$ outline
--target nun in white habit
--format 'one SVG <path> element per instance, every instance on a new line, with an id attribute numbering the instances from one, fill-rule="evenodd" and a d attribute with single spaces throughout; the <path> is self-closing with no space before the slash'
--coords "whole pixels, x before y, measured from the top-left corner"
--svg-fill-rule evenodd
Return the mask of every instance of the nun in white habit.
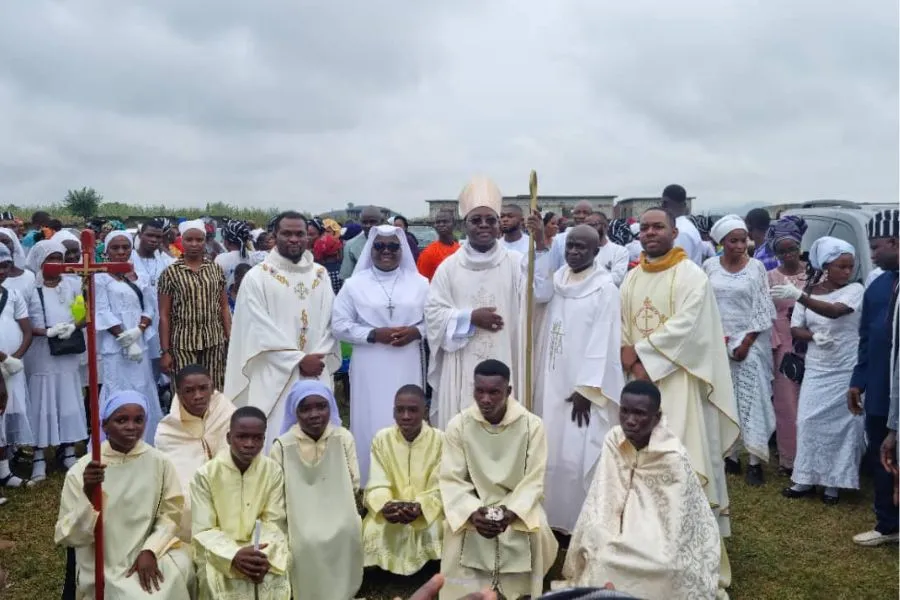
<path id="1" fill-rule="evenodd" d="M 356 441 L 362 483 L 367 481 L 371 442 L 378 430 L 394 425 L 393 408 L 395 393 L 403 385 L 414 384 L 424 388 L 424 365 L 423 342 L 425 334 L 424 307 L 428 292 L 428 280 L 419 274 L 403 228 L 384 225 L 372 229 L 351 278 L 347 280 L 335 300 L 332 316 L 332 333 L 340 341 L 353 344 L 353 353 L 350 369 L 350 429 Z"/>

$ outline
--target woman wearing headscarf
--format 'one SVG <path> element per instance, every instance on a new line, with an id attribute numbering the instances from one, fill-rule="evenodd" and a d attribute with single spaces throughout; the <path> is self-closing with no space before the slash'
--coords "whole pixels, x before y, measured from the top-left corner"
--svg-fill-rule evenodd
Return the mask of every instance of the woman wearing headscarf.
<path id="1" fill-rule="evenodd" d="M 54 538 L 56 543 L 75 548 L 78 589 L 77 598 L 94 598 L 95 567 L 94 529 L 99 514 L 90 501 L 95 488 L 101 485 L 103 496 L 105 597 L 162 600 L 189 600 L 195 574 L 190 555 L 177 539 L 176 534 L 183 505 L 183 495 L 174 467 L 166 456 L 142 441 L 149 417 L 148 398 L 136 391 L 120 391 L 106 397 L 101 406 L 100 416 L 105 440 L 101 447 L 101 460 L 95 463 L 89 454 L 79 459 L 67 474 L 63 487 Z"/>
<path id="2" fill-rule="evenodd" d="M 363 482 L 368 478 L 369 448 L 376 433 L 394 422 L 393 415 L 394 394 L 405 384 L 416 384 L 424 389 L 424 307 L 429 287 L 428 280 L 419 274 L 402 228 L 384 225 L 372 228 L 351 278 L 346 282 L 335 300 L 332 316 L 332 333 L 339 341 L 354 344 L 350 370 L 350 421 L 352 434 L 362 450 L 359 459 Z M 371 381 L 378 381 L 380 385 L 372 386 Z"/>
<path id="3" fill-rule="evenodd" d="M 222 230 L 222 236 L 226 252 L 216 256 L 214 261 L 223 271 L 226 281 L 226 285 L 230 285 L 233 281 L 234 271 L 238 264 L 247 264 L 253 266 L 263 261 L 267 253 L 253 250 L 252 237 L 250 227 L 245 221 L 237 220 L 228 220 Z"/>
<path id="4" fill-rule="evenodd" d="M 791 332 L 794 338 L 809 344 L 805 362 L 805 371 L 800 391 L 797 421 L 797 450 L 792 477 L 793 486 L 783 489 L 783 495 L 790 499 L 815 494 L 815 486 L 824 486 L 823 502 L 835 505 L 838 501 L 838 489 L 859 489 L 859 465 L 864 449 L 864 418 L 853 414 L 847 408 L 846 394 L 857 357 L 859 321 L 864 289 L 860 283 L 850 283 L 855 264 L 855 249 L 845 241 L 830 237 L 822 237 L 810 246 L 809 261 L 816 273 L 808 293 L 790 283 L 774 286 L 771 293 L 774 299 L 793 299 L 797 301 L 791 320 Z"/>
<path id="5" fill-rule="evenodd" d="M 774 364 L 773 401 L 776 423 L 776 438 L 780 473 L 789 476 L 792 470 L 796 453 L 796 424 L 800 387 L 799 374 L 786 365 L 786 370 L 781 368 L 786 356 L 802 357 L 806 351 L 806 343 L 792 339 L 790 321 L 796 302 L 793 298 L 774 299 L 776 319 L 773 325 L 772 340 Z M 788 283 L 802 290 L 808 282 L 807 264 L 801 260 L 801 240 L 807 228 L 805 221 L 798 216 L 786 216 L 771 224 L 766 236 L 766 241 L 770 254 L 776 257 L 779 264 L 776 268 L 767 272 L 768 282 L 770 288 Z"/>
<path id="6" fill-rule="evenodd" d="M 712 242 L 710 233 L 712 225 L 712 220 L 710 216 L 704 215 L 698 215 L 692 214 L 687 216 L 697 229 L 702 241 L 702 250 L 704 260 L 708 259 L 717 255 L 716 249 L 716 245 Z"/>
<path id="7" fill-rule="evenodd" d="M 342 253 L 343 245 L 339 236 L 333 235 L 332 230 L 325 229 L 324 233 L 317 238 L 312 246 L 312 251 L 316 262 L 325 267 L 328 273 L 334 293 L 336 294 L 342 289 L 343 281 L 340 276 L 340 270 L 342 262 Z"/>
<path id="8" fill-rule="evenodd" d="M 350 432 L 341 427 L 335 397 L 328 387 L 316 380 L 302 380 L 293 384 L 286 402 L 281 436 L 274 442 L 269 456 L 283 468 L 288 531 L 292 559 L 290 574 L 294 600 L 345 600 L 353 598 L 362 581 L 363 571 L 362 524 L 358 509 L 357 494 L 361 488 L 354 439 Z"/>
<path id="9" fill-rule="evenodd" d="M 744 220 L 736 215 L 728 215 L 718 220 L 710 232 L 711 239 L 725 248 L 723 256 L 708 258 L 703 265 L 716 299 L 726 339 L 734 395 L 738 410 L 741 433 L 739 444 L 735 444 L 730 457 L 725 459 L 726 472 L 740 473 L 739 451 L 741 443 L 749 452 L 749 465 L 745 474 L 748 485 L 757 486 L 764 484 L 762 465 L 769 459 L 769 440 L 775 429 L 775 417 L 771 402 L 773 370 L 771 338 L 771 330 L 776 313 L 769 291 L 765 267 L 747 254 L 748 231 Z"/>
<path id="10" fill-rule="evenodd" d="M 142 280 L 133 272 L 122 274 L 99 273 L 95 277 L 96 305 L 95 324 L 98 335 L 97 345 L 103 367 L 100 376 L 101 385 L 100 400 L 101 404 L 114 394 L 123 391 L 136 391 L 144 395 L 148 401 L 146 425 L 144 429 L 145 440 L 152 444 L 155 434 L 156 427 L 162 416 L 156 383 L 152 373 L 151 357 L 148 352 L 148 339 L 154 334 L 151 325 L 156 316 L 156 309 L 149 283 Z M 125 231 L 113 230 L 103 239 L 107 259 L 112 262 L 128 262 L 131 256 L 132 244 L 131 236 Z"/>
<path id="11" fill-rule="evenodd" d="M 84 325 L 83 319 L 76 323 L 72 309 L 81 292 L 79 283 L 61 276 L 44 276 L 41 269 L 47 262 L 63 263 L 66 249 L 59 241 L 46 240 L 35 243 L 28 257 L 28 265 L 37 275 L 37 285 L 29 300 L 29 314 L 32 326 L 33 341 L 24 359 L 29 391 L 29 417 L 35 437 L 36 450 L 33 461 L 32 480 L 38 482 L 46 478 L 45 448 L 56 447 L 61 451 L 63 468 L 68 469 L 76 462 L 74 444 L 87 439 L 87 425 L 82 393 L 81 358 L 84 351 L 84 343 L 80 352 L 52 355 L 49 339 L 68 340 Z"/>
<path id="12" fill-rule="evenodd" d="M 35 274 L 30 270 L 26 268 L 26 254 L 17 236 L 12 230 L 5 228 L 0 228 L 0 242 L 8 248 L 13 260 L 13 264 L 3 284 L 6 289 L 11 290 L 17 290 L 27 302 L 27 301 L 35 287 Z"/>

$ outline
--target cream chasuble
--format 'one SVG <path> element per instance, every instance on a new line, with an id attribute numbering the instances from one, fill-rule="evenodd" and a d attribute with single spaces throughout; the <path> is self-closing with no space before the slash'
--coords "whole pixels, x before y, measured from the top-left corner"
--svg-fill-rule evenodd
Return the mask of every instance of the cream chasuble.
<path id="1" fill-rule="evenodd" d="M 411 575 L 417 572 L 430 560 L 440 560 L 441 554 L 444 519 L 438 482 L 443 433 L 423 423 L 421 433 L 409 443 L 396 425 L 379 431 L 374 438 L 371 449 L 370 474 L 366 490 L 365 503 L 369 511 L 363 522 L 363 542 L 365 554 L 365 566 L 377 566 L 384 570 L 400 575 Z M 386 521 L 380 511 L 390 501 L 403 502 L 416 502 L 421 506 L 422 514 L 410 524 L 393 524 Z"/>
<path id="2" fill-rule="evenodd" d="M 541 416 L 547 433 L 548 455 L 545 508 L 551 527 L 569 534 L 573 529 L 590 486 L 606 433 L 618 423 L 618 402 L 624 382 L 620 357 L 621 324 L 619 292 L 610 273 L 596 264 L 581 273 L 573 273 L 567 265 L 554 275 L 555 295 L 547 306 L 539 345 L 544 352 L 538 364 L 542 371 L 535 399 L 535 412 Z M 589 425 L 579 427 L 577 421 L 572 421 L 572 403 L 567 400 L 576 391 L 592 402 Z"/>
<path id="3" fill-rule="evenodd" d="M 488 358 L 499 360 L 511 368 L 513 392 L 521 395 L 524 384 L 524 334 L 525 330 L 527 258 L 497 243 L 490 251 L 481 254 L 466 244 L 440 264 L 432 280 L 425 306 L 425 319 L 431 356 L 427 380 L 433 388 L 430 423 L 444 430 L 451 418 L 473 403 L 474 367 Z M 545 252 L 537 255 L 534 281 L 535 299 L 545 303 L 552 295 L 552 281 L 549 271 L 549 254 Z M 500 331 L 488 331 L 471 325 L 472 310 L 492 306 L 505 321 Z"/>
<path id="4" fill-rule="evenodd" d="M 290 574 L 294 600 L 350 600 L 362 584 L 363 571 L 362 526 L 357 509 L 352 471 L 358 469 L 355 464 L 352 470 L 340 435 L 330 435 L 325 442 L 324 453 L 310 462 L 308 452 L 303 452 L 299 444 L 299 427 L 295 425 L 273 444 L 271 457 L 283 467 L 286 501 L 289 515 L 288 526 L 292 559 Z M 333 429 L 346 432 L 342 427 Z"/>
<path id="5" fill-rule="evenodd" d="M 230 454 L 230 449 L 226 448 L 198 470 L 191 483 L 192 519 L 192 542 L 196 566 L 200 600 L 288 600 L 292 597 L 287 573 L 290 557 L 285 530 L 284 486 L 281 467 L 265 456 L 257 456 L 243 475 L 236 467 Z M 256 520 L 261 522 L 260 543 L 269 545 L 261 550 L 269 559 L 270 569 L 260 584 L 256 584 L 232 568 L 233 558 L 240 548 L 252 545 Z"/>
<path id="6" fill-rule="evenodd" d="M 622 305 L 622 345 L 633 345 L 650 378 L 661 389 L 662 411 L 666 416 L 669 428 L 684 444 L 711 504 L 717 515 L 723 537 L 730 535 L 728 494 L 724 470 L 724 457 L 738 438 L 737 414 L 721 322 L 712 289 L 703 270 L 688 259 L 659 272 L 647 272 L 641 266 L 630 271 L 621 289 Z"/>
<path id="7" fill-rule="evenodd" d="M 332 374 L 341 366 L 340 346 L 331 334 L 330 323 L 334 295 L 326 269 L 313 262 L 312 254 L 307 251 L 298 263 L 293 263 L 272 250 L 261 264 L 252 268 L 243 278 L 235 309 L 223 393 L 238 407 L 248 405 L 258 407 L 268 415 L 267 448 L 280 432 L 286 397 L 291 385 L 300 377 L 298 363 L 308 353 L 325 353 L 325 368 L 318 379 L 329 387 L 333 386 Z"/>
<path id="8" fill-rule="evenodd" d="M 206 414 L 202 418 L 191 415 L 181 405 L 177 395 L 173 397 L 169 414 L 159 423 L 155 436 L 154 446 L 169 458 L 175 467 L 178 478 L 182 488 L 186 493 L 183 513 L 178 537 L 186 543 L 190 543 L 191 525 L 190 498 L 190 482 L 197 470 L 227 446 L 226 435 L 229 429 L 230 416 L 236 408 L 219 392 L 213 392 Z"/>
<path id="9" fill-rule="evenodd" d="M 555 562 L 558 545 L 548 524 L 542 505 L 547 459 L 547 443 L 541 418 L 525 410 L 515 399 L 509 398 L 503 420 L 496 427 L 486 422 L 475 404 L 469 407 L 451 420 L 445 434 L 439 482 L 446 518 L 441 569 L 447 581 L 440 593 L 441 600 L 454 600 L 490 585 L 497 578 L 503 595 L 512 599 L 523 595 L 540 596 L 543 588 L 543 578 Z M 482 538 L 468 521 L 472 513 L 482 507 L 503 505 L 519 517 L 495 539 Z"/>
<path id="10" fill-rule="evenodd" d="M 606 437 L 603 451 L 590 491 L 570 542 L 563 571 L 567 586 L 602 586 L 611 581 L 617 589 L 647 600 L 698 600 L 715 598 L 717 593 L 720 557 L 720 538 L 716 519 L 693 468 L 687 450 L 662 421 L 652 432 L 648 446 L 637 452 L 618 425 Z"/>
<path id="11" fill-rule="evenodd" d="M 187 600 L 194 585 L 194 574 L 189 551 L 181 545 L 176 535 L 182 511 L 183 495 L 172 463 L 160 452 L 140 440 L 129 454 L 118 453 L 105 442 L 101 446 L 101 460 L 106 467 L 103 485 L 104 557 L 105 595 L 108 600 L 152 599 L 157 600 Z M 77 600 L 94 600 L 94 529 L 98 516 L 83 489 L 83 472 L 91 458 L 89 454 L 80 459 L 66 474 L 54 536 L 54 543 L 75 548 L 77 568 Z M 141 588 L 138 574 L 125 577 L 142 550 L 150 550 L 156 555 L 158 567 L 165 579 L 160 584 L 161 590 L 149 594 Z"/>

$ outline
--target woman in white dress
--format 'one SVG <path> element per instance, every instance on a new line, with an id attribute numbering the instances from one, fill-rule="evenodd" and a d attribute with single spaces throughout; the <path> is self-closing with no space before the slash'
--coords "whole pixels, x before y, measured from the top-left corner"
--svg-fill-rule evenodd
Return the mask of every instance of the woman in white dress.
<path id="1" fill-rule="evenodd" d="M 857 357 L 859 321 L 864 289 L 860 283 L 849 283 L 855 265 L 855 249 L 849 244 L 833 237 L 824 237 L 815 241 L 809 250 L 809 261 L 818 274 L 808 295 L 789 283 L 772 287 L 772 296 L 778 298 L 794 298 L 796 302 L 791 322 L 791 332 L 794 338 L 810 343 L 805 360 L 805 371 L 800 391 L 797 421 L 797 450 L 792 477 L 793 486 L 783 489 L 784 497 L 797 498 L 815 494 L 815 486 L 824 486 L 823 503 L 837 504 L 839 488 L 859 489 L 859 466 L 864 450 L 864 417 L 852 414 L 847 408 L 846 395 Z"/>
<path id="2" fill-rule="evenodd" d="M 764 484 L 762 465 L 769 457 L 769 440 L 775 429 L 775 416 L 772 401 L 773 360 L 771 348 L 771 331 L 776 314 L 775 307 L 769 293 L 766 270 L 762 263 L 748 256 L 748 231 L 744 220 L 736 215 L 728 215 L 718 220 L 709 232 L 715 242 L 724 246 L 723 256 L 708 258 L 703 264 L 716 298 L 725 334 L 734 393 L 740 419 L 741 443 L 735 446 L 730 457 L 725 459 L 726 472 L 740 472 L 739 450 L 742 443 L 749 453 L 749 465 L 745 474 L 748 485 L 757 486 Z"/>
<path id="3" fill-rule="evenodd" d="M 36 450 L 33 461 L 32 481 L 39 482 L 46 478 L 45 448 L 59 447 L 62 453 L 64 469 L 70 468 L 76 461 L 74 443 L 87 439 L 87 427 L 82 393 L 83 383 L 80 370 L 81 353 L 52 356 L 49 338 L 68 339 L 85 323 L 75 323 L 71 308 L 81 290 L 73 280 L 61 276 L 44 277 L 41 270 L 44 264 L 50 262 L 63 263 L 66 250 L 62 243 L 55 241 L 42 241 L 35 244 L 27 257 L 28 268 L 36 274 L 38 283 L 29 300 L 28 310 L 32 326 L 33 341 L 24 358 L 28 379 L 29 401 L 29 417 L 35 436 Z"/>
<path id="4" fill-rule="evenodd" d="M 96 313 L 96 326 L 98 333 L 98 347 L 103 365 L 101 378 L 100 405 L 115 392 L 126 390 L 138 391 L 148 398 L 147 422 L 143 437 L 151 445 L 155 436 L 156 426 L 163 416 L 159 402 L 156 383 L 153 377 L 151 359 L 148 353 L 147 339 L 152 333 L 151 325 L 156 314 L 156 309 L 152 301 L 154 295 L 148 288 L 149 283 L 137 277 L 133 271 L 123 275 L 99 274 L 95 277 Z M 125 231 L 111 231 L 104 240 L 106 257 L 113 262 L 128 262 L 131 256 L 132 244 L 131 235 Z"/>
<path id="5" fill-rule="evenodd" d="M 428 280 L 419 274 L 403 228 L 384 225 L 373 227 L 351 278 L 346 281 L 335 299 L 332 316 L 332 333 L 340 341 L 354 344 L 350 368 L 350 428 L 359 449 L 359 463 L 363 483 L 367 482 L 371 443 L 378 431 L 394 423 L 393 407 L 396 391 L 406 384 L 414 384 L 424 388 L 424 364 L 422 348 L 424 333 L 424 307 L 428 291 Z"/>
<path id="6" fill-rule="evenodd" d="M 17 290 L 26 302 L 30 297 L 31 293 L 35 287 L 35 274 L 26 268 L 26 255 L 17 236 L 12 230 L 5 228 L 0 228 L 0 242 L 7 247 L 12 255 L 13 261 L 13 265 L 9 272 L 3 285 L 7 290 Z"/>
<path id="7" fill-rule="evenodd" d="M 27 382 L 22 359 L 31 343 L 32 337 L 31 326 L 28 316 L 27 303 L 18 290 L 6 289 L 6 276 L 13 267 L 13 256 L 3 244 L 0 248 L 0 375 L 5 380 L 8 396 L 5 410 L 0 417 L 0 486 L 11 487 L 31 486 L 33 482 L 24 480 L 11 473 L 7 452 L 7 446 L 32 446 L 34 438 L 28 417 L 28 397 Z"/>

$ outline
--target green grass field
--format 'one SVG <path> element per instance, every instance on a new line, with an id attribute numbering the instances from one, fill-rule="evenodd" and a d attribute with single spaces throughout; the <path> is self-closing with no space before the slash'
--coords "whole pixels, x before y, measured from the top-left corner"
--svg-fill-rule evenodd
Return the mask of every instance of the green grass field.
<path id="1" fill-rule="evenodd" d="M 882 600 L 898 597 L 898 546 L 865 549 L 854 546 L 851 536 L 872 527 L 871 494 L 867 491 L 856 494 L 845 493 L 838 506 L 824 506 L 818 499 L 786 500 L 779 493 L 789 480 L 769 475 L 768 483 L 762 488 L 748 488 L 740 477 L 730 477 L 733 533 L 727 544 L 733 571 L 731 597 L 740 600 L 841 599 L 845 598 Z M 64 577 L 65 553 L 53 545 L 53 529 L 57 514 L 62 475 L 57 473 L 37 487 L 29 490 L 8 490 L 9 503 L 0 508 L 0 537 L 16 541 L 16 548 L 0 556 L 0 564 L 8 570 L 12 586 L 1 597 L 19 600 L 55 600 L 59 598 Z M 409 578 L 392 577 L 382 573 L 368 573 L 358 596 L 378 600 L 408 596 L 432 571 Z M 558 577 L 562 553 L 550 576 Z"/>

